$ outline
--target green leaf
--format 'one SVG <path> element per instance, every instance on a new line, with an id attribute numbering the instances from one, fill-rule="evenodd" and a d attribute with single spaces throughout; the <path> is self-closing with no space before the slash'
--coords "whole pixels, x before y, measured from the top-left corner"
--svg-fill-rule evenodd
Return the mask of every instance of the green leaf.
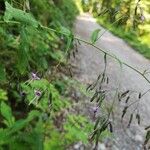
<path id="1" fill-rule="evenodd" d="M 39 116 L 40 116 L 40 112 L 36 110 L 33 110 L 28 114 L 27 121 L 30 121 Z"/>
<path id="2" fill-rule="evenodd" d="M 28 63 L 28 57 L 29 51 L 28 53 L 29 49 L 29 44 L 27 36 L 26 29 L 25 27 L 22 27 L 20 35 L 20 44 L 18 52 L 18 59 L 17 68 L 18 68 L 20 73 L 23 74 L 25 73 L 29 64 Z"/>
<path id="3" fill-rule="evenodd" d="M 63 34 L 67 36 L 71 36 L 72 35 L 70 30 L 65 27 L 61 26 L 60 25 L 59 31 Z"/>
<path id="4" fill-rule="evenodd" d="M 14 125 L 10 127 L 12 128 L 9 128 L 9 132 L 8 132 L 10 135 L 22 129 L 27 125 L 27 121 L 23 119 L 21 119 L 17 121 L 13 124 Z"/>
<path id="5" fill-rule="evenodd" d="M 144 145 L 145 145 L 149 142 L 150 138 L 150 130 L 148 131 L 147 131 L 145 140 Z"/>
<path id="6" fill-rule="evenodd" d="M 94 30 L 91 36 L 91 40 L 92 44 L 96 44 L 94 43 L 98 40 L 99 32 L 102 30 L 98 29 L 95 29 L 97 30 Z"/>
<path id="7" fill-rule="evenodd" d="M 7 92 L 2 89 L 0 89 L 0 101 L 3 100 L 7 100 Z"/>
<path id="8" fill-rule="evenodd" d="M 9 139 L 7 132 L 8 134 L 8 130 L 6 129 L 0 128 L 0 145 L 4 144 L 4 143 L 8 142 L 8 137 Z"/>
<path id="9" fill-rule="evenodd" d="M 34 110 L 29 113 L 27 118 L 25 119 L 21 119 L 17 121 L 12 125 L 14 126 L 11 126 L 10 130 L 10 134 L 12 134 L 24 128 L 24 126 L 25 128 L 27 124 L 35 118 L 39 116 L 40 116 L 40 112 L 36 110 Z"/>
<path id="10" fill-rule="evenodd" d="M 60 25 L 59 31 L 64 35 L 67 37 L 67 41 L 65 51 L 67 52 L 71 46 L 73 39 L 73 35 L 71 31 L 65 27 L 61 26 Z"/>
<path id="11" fill-rule="evenodd" d="M 0 111 L 1 109 L 1 114 L 6 120 L 3 122 L 8 126 L 10 126 L 14 124 L 15 120 L 15 118 L 13 117 L 11 108 L 5 103 L 2 101 L 1 104 Z"/>
<path id="12" fill-rule="evenodd" d="M 64 53 L 62 51 L 58 50 L 54 52 L 52 51 L 50 51 L 50 56 L 54 59 L 62 63 L 64 62 L 65 58 L 64 57 Z"/>
<path id="13" fill-rule="evenodd" d="M 36 27 L 37 28 L 39 24 L 34 18 L 31 14 L 25 12 L 19 9 L 14 8 L 7 2 L 5 2 L 6 9 L 4 17 L 4 21 L 8 22 L 9 21 L 13 20 L 18 21 L 24 24 Z"/>
<path id="14" fill-rule="evenodd" d="M 68 51 L 71 46 L 73 39 L 72 37 L 67 37 L 67 41 L 66 48 L 65 52 L 69 52 Z"/>
<path id="15" fill-rule="evenodd" d="M 0 81 L 5 81 L 6 79 L 6 74 L 4 66 L 1 64 L 0 65 Z"/>

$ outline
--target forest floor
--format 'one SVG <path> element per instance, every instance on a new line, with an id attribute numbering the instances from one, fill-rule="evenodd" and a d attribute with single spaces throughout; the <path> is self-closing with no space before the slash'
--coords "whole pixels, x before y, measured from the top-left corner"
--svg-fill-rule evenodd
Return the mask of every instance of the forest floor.
<path id="1" fill-rule="evenodd" d="M 141 115 L 141 124 L 142 125 L 138 126 L 135 120 L 135 118 L 130 128 L 125 128 L 128 123 L 128 118 L 132 112 L 133 108 L 129 109 L 126 115 L 126 118 L 122 124 L 120 120 L 122 112 L 121 111 L 124 105 L 124 103 L 117 104 L 115 110 L 116 114 L 115 118 L 116 118 L 114 130 L 114 138 L 110 139 L 105 139 L 107 140 L 103 142 L 103 146 L 98 149 L 103 150 L 103 149 L 120 150 L 142 150 L 142 144 L 144 139 L 143 136 L 145 132 L 144 127 L 150 124 L 150 93 L 147 93 L 140 102 L 139 106 L 139 111 Z M 72 63 L 73 66 L 76 66 L 75 75 L 75 79 L 86 85 L 90 84 L 96 80 L 98 75 L 103 71 L 104 63 L 104 59 L 103 61 L 104 56 L 101 52 L 90 46 L 83 43 L 80 44 L 82 45 L 78 45 L 78 53 L 76 54 L 76 58 Z M 122 61 L 123 61 L 139 70 L 143 71 L 150 68 L 150 61 L 145 58 L 130 47 L 126 42 L 107 31 L 102 36 L 97 42 L 96 45 L 101 48 L 115 55 Z M 133 70 L 125 66 L 121 68 L 118 62 L 113 59 L 108 57 L 107 60 L 107 74 L 110 78 L 109 88 L 113 89 L 119 86 L 122 91 L 128 90 L 133 91 L 139 92 L 143 92 L 149 89 L 150 85 L 143 77 Z M 76 20 L 74 28 L 74 32 L 76 36 L 89 41 L 91 33 L 96 29 L 100 28 L 102 34 L 105 30 L 97 24 L 95 20 L 91 15 L 87 14 L 82 14 Z M 132 93 L 132 101 L 137 100 L 137 94 Z"/>

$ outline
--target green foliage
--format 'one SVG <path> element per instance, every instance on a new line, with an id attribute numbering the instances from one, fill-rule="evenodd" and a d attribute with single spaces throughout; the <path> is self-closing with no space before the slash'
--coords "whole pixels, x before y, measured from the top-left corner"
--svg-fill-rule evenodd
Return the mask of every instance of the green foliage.
<path id="1" fill-rule="evenodd" d="M 104 0 L 98 1 L 100 0 L 91 0 L 85 1 L 87 0 L 81 0 L 81 4 L 83 7 L 84 11 L 89 11 L 93 13 L 94 17 L 96 17 L 99 23 L 106 28 L 116 35 L 122 38 L 134 48 L 146 57 L 150 59 L 150 52 L 149 35 L 150 31 L 149 30 L 150 16 L 149 18 L 150 9 L 149 11 L 150 2 L 147 0 L 138 1 L 128 0 L 123 1 L 119 0 L 109 1 L 111 0 Z"/>
<path id="2" fill-rule="evenodd" d="M 0 60 L 0 83 L 1 87 L 0 92 L 0 149 L 10 149 L 14 150 L 27 149 L 39 150 L 46 149 L 63 149 L 80 140 L 85 141 L 86 137 L 81 135 L 81 138 L 74 138 L 76 133 L 74 131 L 80 132 L 76 128 L 77 127 L 71 128 L 68 116 L 71 116 L 68 111 L 72 104 L 69 100 L 69 98 L 65 96 L 64 92 L 67 86 L 60 80 L 55 81 L 55 75 L 45 76 L 48 71 L 53 71 L 53 68 L 58 67 L 57 64 L 66 64 L 66 55 L 72 44 L 73 40 L 73 36 L 70 30 L 78 11 L 73 0 L 65 0 L 58 2 L 51 0 L 50 1 L 44 0 L 22 1 L 16 0 L 9 3 L 5 0 L 5 7 L 0 14 L 0 21 L 1 25 L 0 30 L 0 41 L 1 45 Z M 64 110 L 68 113 L 68 115 L 60 116 Z M 57 123 L 61 118 L 66 120 L 66 122 Z M 76 119 L 81 119 L 77 114 Z M 34 71 L 38 73 L 36 74 L 30 73 Z M 84 132 L 89 132 L 90 128 L 88 129 Z M 60 128 L 64 129 L 61 132 Z M 50 27 L 53 27 L 52 31 Z M 84 117 L 82 119 L 84 122 Z M 2 1 L 3 5 L 4 1 Z"/>
<path id="3" fill-rule="evenodd" d="M 78 115 L 79 116 L 73 115 L 69 115 L 66 122 L 65 121 L 64 128 L 66 132 L 65 136 L 66 140 L 70 143 L 75 143 L 77 141 L 81 141 L 86 144 L 88 143 L 88 137 L 90 132 L 92 131 L 93 127 L 92 123 L 89 122 L 88 119 L 82 116 Z"/>
<path id="4" fill-rule="evenodd" d="M 72 26 L 73 25 L 73 21 L 75 20 L 77 14 L 79 13 L 77 9 L 75 8 L 77 7 L 74 0 L 62 0 L 60 4 L 61 5 L 58 5 L 63 15 L 69 26 Z"/>
<path id="5" fill-rule="evenodd" d="M 101 19 L 97 19 L 97 20 L 101 25 L 110 30 L 113 34 L 118 36 L 122 38 L 130 45 L 147 58 L 150 59 L 150 49 L 149 45 L 142 43 L 137 34 L 135 31 L 124 31 L 124 29 L 120 27 L 111 26 L 111 25 L 107 23 L 103 23 L 105 22 Z"/>
<path id="6" fill-rule="evenodd" d="M 4 66 L 0 64 L 0 80 L 1 82 L 6 80 L 6 74 Z"/>
<path id="7" fill-rule="evenodd" d="M 62 108 L 64 108 L 70 104 L 67 101 L 60 98 L 60 95 L 53 85 L 54 84 L 50 84 L 47 80 L 43 79 L 39 80 L 36 80 L 30 81 L 21 85 L 22 86 L 22 90 L 26 93 L 27 93 L 26 102 L 27 100 L 28 104 L 32 104 L 36 106 L 38 108 L 42 110 L 43 112 L 49 108 L 49 105 L 52 105 L 52 110 L 57 111 L 58 111 Z M 38 95 L 40 96 L 36 95 L 36 91 L 38 91 L 42 94 Z"/>
<path id="8" fill-rule="evenodd" d="M 50 134 L 51 138 L 50 139 L 48 138 L 47 137 L 44 143 L 44 149 L 47 150 L 51 149 L 60 150 L 64 150 L 63 144 L 64 140 L 63 142 L 64 138 L 63 135 L 60 134 L 58 130 L 56 130 L 54 126 L 52 126 L 48 129 L 52 132 Z"/>
<path id="9" fill-rule="evenodd" d="M 6 9 L 4 17 L 4 21 L 8 22 L 13 19 L 16 21 L 18 21 L 25 25 L 29 25 L 37 28 L 38 26 L 38 22 L 32 17 L 30 13 L 27 13 L 19 9 L 14 8 L 6 1 L 5 3 Z"/>
<path id="10" fill-rule="evenodd" d="M 6 91 L 5 91 L 2 89 L 0 89 L 0 101 L 4 101 L 7 100 L 7 95 Z"/>
<path id="11" fill-rule="evenodd" d="M 30 2 L 31 6 L 31 11 L 34 15 L 37 18 L 43 23 L 41 24 L 47 25 L 56 26 L 61 24 L 67 27 L 69 27 L 73 25 L 73 22 L 75 18 L 78 13 L 77 7 L 76 6 L 74 0 L 61 0 L 56 1 L 52 0 L 49 1 L 45 0 L 33 0 Z"/>
<path id="12" fill-rule="evenodd" d="M 17 120 L 13 114 L 11 109 L 9 105 L 8 105 L 2 101 L 1 104 L 1 114 L 3 118 L 2 122 L 6 127 L 0 129 L 0 145 L 1 149 L 4 146 L 10 147 L 15 150 L 30 148 L 33 149 L 53 149 L 60 150 L 60 149 L 64 150 L 71 145 L 79 141 L 86 143 L 88 142 L 88 136 L 93 128 L 93 124 L 85 117 L 80 115 L 74 115 L 66 110 L 71 106 L 71 102 L 67 101 L 66 99 L 62 98 L 56 88 L 45 79 L 41 79 L 39 80 L 29 80 L 26 82 L 21 84 L 22 89 L 27 95 L 25 100 L 28 105 L 32 104 L 32 110 L 28 112 L 27 116 L 22 119 Z M 66 122 L 62 121 L 59 125 L 59 119 L 62 120 L 62 115 L 64 110 L 68 113 L 64 117 Z M 35 95 L 35 88 L 42 92 L 41 96 Z M 9 141 L 7 140 L 9 136 Z M 35 101 L 38 100 L 38 102 Z M 58 124 L 55 123 L 58 122 Z M 62 128 L 62 130 L 59 129 Z"/>
<path id="13" fill-rule="evenodd" d="M 88 142 L 88 137 L 89 133 L 93 129 L 93 125 L 87 117 L 71 113 L 70 108 L 75 104 L 66 93 L 69 85 L 61 79 L 57 80 L 57 70 L 61 64 L 65 65 L 67 62 L 66 60 L 67 54 L 73 43 L 73 35 L 70 29 L 78 12 L 75 4 L 73 0 L 64 0 L 60 1 L 50 0 L 37 0 L 27 1 L 16 0 L 14 1 L 2 1 L 5 5 L 5 9 L 2 9 L 2 14 L 0 11 L 0 21 L 1 25 L 0 30 L 0 46 L 1 50 L 0 55 L 0 83 L 1 87 L 0 92 L 0 149 L 23 150 L 29 149 L 34 150 L 52 149 L 61 150 L 65 150 L 66 149 L 75 143 L 80 141 L 85 144 Z M 98 38 L 98 31 L 96 31 L 91 39 L 95 42 Z"/>
<path id="14" fill-rule="evenodd" d="M 91 36 L 91 40 L 92 44 L 95 44 L 99 37 L 99 33 L 101 30 L 100 29 L 96 29 L 95 32 L 94 30 Z"/>
<path id="15" fill-rule="evenodd" d="M 0 28 L 1 42 L 1 47 L 6 50 L 1 52 L 0 55 L 3 58 L 0 63 L 5 65 L 0 65 L 1 80 L 6 80 L 6 76 L 10 77 L 10 73 L 13 69 L 16 76 L 21 77 L 21 75 L 27 76 L 28 72 L 34 70 L 42 72 L 49 68 L 48 61 L 54 61 L 58 62 L 65 63 L 64 52 L 67 48 L 68 49 L 72 42 L 71 38 L 62 37 L 61 35 L 48 30 L 44 29 L 40 22 L 43 21 L 42 24 L 49 25 L 54 27 L 62 32 L 67 32 L 70 34 L 72 33 L 64 27 L 62 27 L 63 25 L 69 27 L 69 25 L 74 20 L 77 13 L 74 2 L 72 1 L 68 3 L 73 6 L 68 8 L 66 5 L 66 1 L 62 2 L 61 8 L 52 1 L 51 2 L 43 1 L 37 0 L 39 1 L 33 1 L 29 3 L 29 6 L 27 7 L 25 2 L 25 10 L 20 10 L 20 6 L 23 2 L 19 6 L 15 5 L 19 2 L 14 2 L 14 4 L 17 8 L 12 7 L 8 2 L 5 2 L 6 8 L 3 19 L 5 20 L 3 21 L 10 24 L 8 26 L 4 25 Z M 66 20 L 67 15 L 74 16 L 71 20 Z M 30 10 L 34 14 L 28 13 L 27 14 L 26 9 L 29 9 L 30 6 Z M 62 14 L 62 10 L 64 10 L 63 13 L 67 12 L 64 18 Z M 11 60 L 6 64 L 5 60 L 7 58 Z M 75 9 L 71 12 L 72 7 Z M 63 7 L 67 7 L 66 11 Z M 70 21 L 68 25 L 65 24 Z M 33 14 L 36 17 L 34 19 Z M 13 57 L 9 56 L 13 54 Z M 43 15 L 47 14 L 47 16 Z M 61 30 L 59 29 L 61 26 Z M 40 19 L 43 18 L 44 20 Z M 76 13 L 73 12 L 76 11 Z M 47 23 L 44 22 L 47 21 Z"/>
<path id="16" fill-rule="evenodd" d="M 4 121 L 5 125 L 9 127 L 13 125 L 15 120 L 12 114 L 11 108 L 5 103 L 3 102 L 1 102 L 0 111 L 1 109 L 1 115 L 6 119 Z"/>
<path id="17" fill-rule="evenodd" d="M 61 135 L 57 129 L 56 131 L 55 127 L 51 124 L 48 129 L 52 131 L 48 134 L 51 138 L 51 139 L 46 138 L 44 146 L 45 150 L 52 149 L 60 150 L 64 150 L 68 147 L 76 142 L 82 141 L 83 143 L 87 144 L 88 140 L 88 136 L 91 131 L 93 127 L 92 123 L 90 123 L 88 119 L 82 116 L 78 115 L 69 114 L 66 119 L 66 121 L 63 125 L 63 130 L 64 130 Z"/>
<path id="18" fill-rule="evenodd" d="M 33 110 L 29 113 L 27 118 L 18 120 L 19 121 L 15 121 L 14 117 L 12 114 L 11 109 L 8 105 L 3 102 L 1 104 L 1 113 L 5 119 L 4 118 L 4 122 L 7 126 L 7 128 L 1 128 L 0 131 L 0 147 L 6 146 L 12 149 L 16 150 L 22 148 L 20 149 L 25 149 L 30 147 L 34 149 L 42 149 L 40 145 L 43 143 L 41 143 L 42 141 L 41 134 L 42 130 L 40 129 L 39 131 L 39 120 L 36 124 L 36 127 L 32 129 L 30 123 L 30 122 L 34 120 L 35 118 L 40 117 L 40 115 L 39 111 L 35 110 Z"/>

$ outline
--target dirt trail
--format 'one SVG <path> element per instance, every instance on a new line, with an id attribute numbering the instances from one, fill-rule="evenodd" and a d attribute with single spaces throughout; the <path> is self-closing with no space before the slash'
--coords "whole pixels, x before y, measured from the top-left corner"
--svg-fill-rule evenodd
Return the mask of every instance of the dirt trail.
<path id="1" fill-rule="evenodd" d="M 143 139 L 142 136 L 143 132 L 143 128 L 150 123 L 150 94 L 145 95 L 140 103 L 140 111 L 142 115 L 142 121 L 140 129 L 140 133 L 136 124 L 136 123 L 131 126 L 131 129 L 128 129 L 127 134 L 123 133 L 123 132 L 119 123 L 117 129 L 115 132 L 115 140 L 112 144 L 111 149 L 118 150 L 116 149 L 123 150 L 142 150 L 141 144 Z M 101 48 L 117 56 L 121 60 L 138 69 L 143 71 L 146 69 L 150 69 L 150 61 L 145 58 L 138 53 L 134 50 L 126 43 L 121 39 L 115 36 L 109 32 L 106 32 L 99 40 L 96 45 Z M 78 51 L 76 62 L 74 62 L 78 69 L 77 70 L 76 78 L 83 83 L 87 84 L 92 82 L 96 79 L 98 75 L 103 69 L 103 54 L 92 47 L 84 44 L 80 44 L 82 45 L 78 45 Z M 110 58 L 106 58 L 108 59 L 107 68 L 107 73 L 110 78 L 110 86 L 115 89 L 118 85 L 118 83 L 121 83 L 121 88 L 124 90 L 128 89 L 133 90 L 139 92 L 143 92 L 150 88 L 150 84 L 146 81 L 138 74 L 134 71 L 129 68 L 124 66 L 121 70 L 118 62 Z M 92 32 L 96 29 L 101 28 L 101 33 L 105 30 L 97 24 L 95 20 L 91 16 L 87 14 L 83 14 L 77 18 L 74 31 L 75 35 L 83 39 L 88 40 Z M 135 98 L 136 100 L 136 95 Z"/>

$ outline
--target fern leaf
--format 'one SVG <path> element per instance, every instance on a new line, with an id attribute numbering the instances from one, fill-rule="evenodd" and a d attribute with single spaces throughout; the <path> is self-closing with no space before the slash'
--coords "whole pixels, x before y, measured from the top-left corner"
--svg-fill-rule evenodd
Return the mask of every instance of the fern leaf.
<path id="1" fill-rule="evenodd" d="M 39 24 L 38 21 L 35 20 L 33 16 L 29 13 L 27 13 L 19 9 L 14 8 L 7 2 L 5 2 L 6 9 L 4 17 L 4 21 L 7 21 L 5 22 L 12 20 L 18 21 L 24 24 L 36 27 L 37 28 Z"/>

